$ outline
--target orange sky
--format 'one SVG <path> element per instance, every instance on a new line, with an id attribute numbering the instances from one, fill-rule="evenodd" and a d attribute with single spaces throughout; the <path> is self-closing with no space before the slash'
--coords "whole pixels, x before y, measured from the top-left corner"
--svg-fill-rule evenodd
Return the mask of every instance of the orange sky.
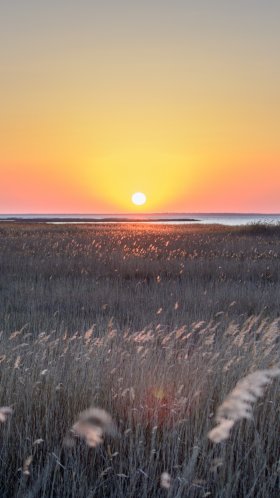
<path id="1" fill-rule="evenodd" d="M 1 16 L 0 73 L 0 213 L 63 213 L 156 212 L 280 212 L 280 71 L 279 60 L 280 32 L 278 22 L 280 14 L 280 2 L 240 1 L 230 3 L 219 0 L 190 2 L 157 0 L 135 2 L 106 0 L 102 3 L 88 0 L 39 3 L 32 0 L 25 2 L 14 0 L 6 3 Z M 131 204 L 131 195 L 136 191 L 143 191 L 147 196 L 147 205 L 137 208 Z"/>

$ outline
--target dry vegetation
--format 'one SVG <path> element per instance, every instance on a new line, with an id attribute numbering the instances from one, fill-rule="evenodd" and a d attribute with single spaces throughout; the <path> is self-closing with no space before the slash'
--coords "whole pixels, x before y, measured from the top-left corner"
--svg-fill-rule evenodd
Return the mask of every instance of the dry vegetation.
<path id="1" fill-rule="evenodd" d="M 147 497 L 278 497 L 280 492 L 280 398 L 276 367 L 279 363 L 280 228 L 268 230 L 257 227 L 231 229 L 218 227 L 133 225 L 22 225 L 3 223 L 0 227 L 0 306 L 1 348 L 0 437 L 0 497 Z M 233 420 L 228 439 L 215 444 L 208 437 L 215 426 L 215 413 L 218 421 Z M 250 376 L 235 388 L 238 381 L 249 374 L 264 369 L 268 371 Z M 102 410 L 84 411 L 99 406 Z"/>

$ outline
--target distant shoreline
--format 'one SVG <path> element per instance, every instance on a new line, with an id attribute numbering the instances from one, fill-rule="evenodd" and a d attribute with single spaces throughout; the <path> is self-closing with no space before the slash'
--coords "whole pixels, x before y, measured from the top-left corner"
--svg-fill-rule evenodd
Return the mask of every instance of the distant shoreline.
<path id="1" fill-rule="evenodd" d="M 139 218 L 135 218 L 135 219 L 123 217 L 123 218 L 108 217 L 104 218 L 83 218 L 74 217 L 70 218 L 56 217 L 38 217 L 34 218 L 16 217 L 8 217 L 10 218 L 1 219 L 1 221 L 20 223 L 84 223 L 107 223 L 111 222 L 118 223 L 136 223 L 167 222 L 199 222 L 202 220 L 190 218 L 173 218 L 172 220 L 169 218 L 144 218 L 146 219 Z"/>
<path id="2" fill-rule="evenodd" d="M 183 224 L 187 225 L 192 224 L 201 224 L 235 226 L 255 224 L 276 224 L 280 225 L 280 215 L 246 215 L 242 214 L 238 215 L 228 214 L 224 215 L 191 213 L 179 214 L 157 213 L 142 213 L 128 214 L 126 213 L 117 215 L 108 213 L 101 214 L 77 214 L 65 215 L 60 213 L 50 214 L 14 214 L 0 215 L 0 223 L 23 224 L 64 224 L 62 225 L 72 224 L 76 225 L 87 224 L 101 225 L 108 224 L 152 224 L 156 225 L 163 224 L 172 224 L 174 225 Z"/>

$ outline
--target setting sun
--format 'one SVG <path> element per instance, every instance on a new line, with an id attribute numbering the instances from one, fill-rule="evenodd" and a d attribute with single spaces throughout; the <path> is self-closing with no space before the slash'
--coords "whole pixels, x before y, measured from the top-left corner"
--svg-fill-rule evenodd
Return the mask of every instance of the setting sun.
<path id="1" fill-rule="evenodd" d="M 280 2 L 268 1 L 205 2 L 145 0 L 138 2 L 108 0 L 104 2 L 63 0 L 56 2 L 16 1 L 0 3 L 5 5 L 0 21 L 1 31 L 0 58 L 1 62 L 0 123 L 0 214 L 23 213 L 90 213 L 97 214 L 238 212 L 251 213 L 278 213 L 280 209 L 280 155 L 279 140 L 280 118 L 280 71 L 278 59 Z"/>
<path id="2" fill-rule="evenodd" d="M 145 204 L 146 202 L 146 195 L 144 193 L 140 192 L 137 192 L 132 195 L 132 201 L 135 205 L 140 206 Z"/>

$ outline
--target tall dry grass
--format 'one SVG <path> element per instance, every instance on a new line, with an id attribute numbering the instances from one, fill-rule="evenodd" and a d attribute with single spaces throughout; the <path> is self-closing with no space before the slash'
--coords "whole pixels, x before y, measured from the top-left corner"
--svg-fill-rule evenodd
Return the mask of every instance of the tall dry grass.
<path id="1" fill-rule="evenodd" d="M 214 417 L 217 408 L 241 377 L 256 370 L 272 368 L 279 360 L 279 319 L 273 322 L 253 317 L 245 321 L 242 328 L 233 322 L 225 329 L 220 322 L 202 323 L 168 332 L 163 327 L 149 328 L 138 332 L 119 334 L 112 325 L 101 339 L 91 329 L 83 334 L 61 335 L 55 331 L 48 334 L 42 332 L 35 338 L 23 329 L 2 340 L 1 375 L 1 403 L 6 404 L 13 409 L 13 413 L 1 428 L 1 471 L 0 490 L 1 496 L 86 496 L 164 496 L 159 484 L 162 472 L 168 472 L 172 478 L 169 496 L 253 496 L 279 496 L 279 433 L 280 427 L 279 382 L 275 381 L 255 408 L 252 421 L 236 423 L 229 440 L 217 446 L 209 441 L 207 434 L 215 426 Z M 83 439 L 75 437 L 84 434 L 78 414 L 92 406 L 103 407 L 112 417 L 117 430 L 87 434 Z M 93 436 L 96 444 L 87 444 L 88 438 Z M 74 427 L 76 434 L 68 432 Z"/>
<path id="2" fill-rule="evenodd" d="M 94 322 L 101 334 L 105 331 L 110 318 L 114 317 L 116 327 L 120 330 L 128 327 L 134 330 L 145 327 L 150 323 L 166 324 L 170 329 L 200 320 L 207 321 L 223 311 L 225 320 L 244 318 L 261 313 L 272 318 L 278 316 L 280 300 L 280 235 L 273 231 L 261 236 L 251 233 L 251 227 L 238 228 L 193 226 L 143 225 L 106 225 L 56 226 L 35 224 L 23 225 L 1 223 L 0 228 L 0 317 L 1 329 L 8 332 L 18 329 L 27 324 L 31 332 L 56 329 L 75 331 L 88 329 Z"/>
<path id="3" fill-rule="evenodd" d="M 0 419 L 0 496 L 7 497 L 188 497 L 278 497 L 280 490 L 280 460 L 279 437 L 280 425 L 279 380 L 275 377 L 255 399 L 251 420 L 236 420 L 227 439 L 215 445 L 209 438 L 219 415 L 230 419 L 233 415 L 220 407 L 236 396 L 237 382 L 256 371 L 276 369 L 279 362 L 279 340 L 280 322 L 277 316 L 279 238 L 257 239 L 247 234 L 232 234 L 225 230 L 174 230 L 162 228 L 152 232 L 139 228 L 75 228 L 15 227 L 2 228 L 1 248 L 2 322 L 0 365 L 1 384 L 0 406 L 6 407 Z M 135 321 L 127 319 L 122 306 L 111 311 L 127 285 L 127 308 L 132 313 L 135 308 Z M 242 296 L 232 290 L 233 277 L 232 258 L 243 276 L 239 286 L 247 289 Z M 83 296 L 86 307 L 96 299 L 100 305 L 93 308 L 93 314 L 77 313 Z M 250 299 L 250 288 L 256 314 L 249 317 L 250 311 L 239 313 Z M 89 282 L 100 281 L 100 291 L 88 297 Z M 96 251 L 86 249 L 93 236 L 102 247 Z M 268 260 L 272 277 L 261 277 Z M 152 252 L 143 249 L 152 239 L 156 249 Z M 207 304 L 209 297 L 220 300 L 214 308 Z M 214 269 L 214 275 L 205 280 L 206 267 Z M 104 301 L 104 283 L 112 289 Z M 188 287 L 194 302 L 184 298 Z M 176 273 L 183 260 L 186 265 L 182 273 Z M 144 300 L 141 319 L 137 307 Z M 133 254 L 134 249 L 143 250 L 140 257 Z M 220 270 L 221 265 L 225 277 L 217 280 Z M 207 297 L 200 302 L 195 302 L 202 294 Z"/>

